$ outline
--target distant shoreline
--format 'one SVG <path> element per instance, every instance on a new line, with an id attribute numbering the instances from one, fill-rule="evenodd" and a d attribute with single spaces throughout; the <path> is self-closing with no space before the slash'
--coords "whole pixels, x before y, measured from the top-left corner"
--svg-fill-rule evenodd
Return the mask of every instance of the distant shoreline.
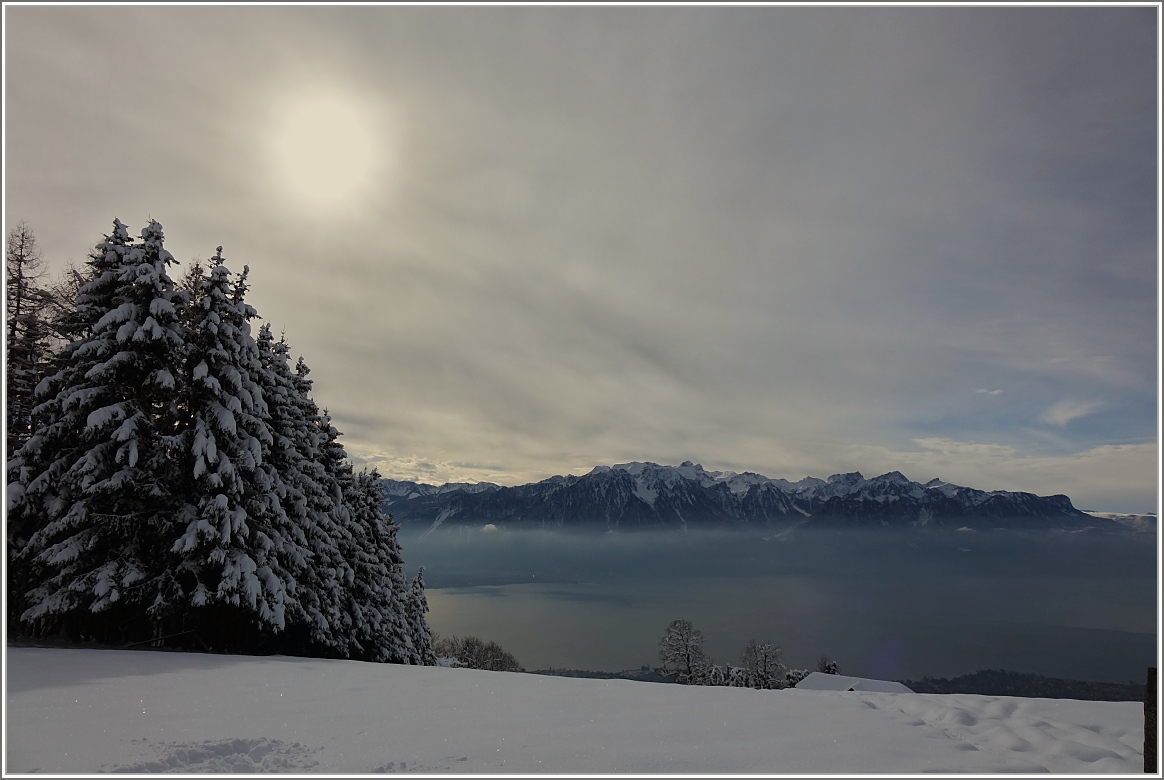
<path id="1" fill-rule="evenodd" d="M 1035 673 L 1026 673 L 1003 670 L 981 670 L 950 679 L 926 677 L 919 681 L 897 680 L 919 694 L 967 694 L 1032 698 L 1072 699 L 1090 701 L 1127 701 L 1144 702 L 1145 684 L 1100 682 L 1048 677 Z M 651 682 L 672 683 L 672 679 L 661 674 L 655 669 L 644 667 L 640 669 L 608 672 L 572 669 L 542 669 L 525 672 L 530 674 L 591 679 L 621 679 Z"/>
<path id="2" fill-rule="evenodd" d="M 1115 683 L 1048 677 L 1041 674 L 989 669 L 949 678 L 924 677 L 920 680 L 897 680 L 919 694 L 964 694 L 1034 698 L 1071 699 L 1089 701 L 1144 701 L 1145 685 L 1140 683 Z M 614 672 L 555 668 L 529 670 L 513 673 L 588 679 L 613 679 L 676 684 L 672 678 L 662 674 L 657 668 L 645 667 Z M 165 652 L 191 652 L 173 648 L 141 646 L 128 648 L 123 646 L 71 642 L 66 639 L 47 638 L 9 637 L 5 648 L 93 649 L 100 650 L 135 650 Z M 213 655 L 224 655 L 220 653 L 206 653 Z"/>

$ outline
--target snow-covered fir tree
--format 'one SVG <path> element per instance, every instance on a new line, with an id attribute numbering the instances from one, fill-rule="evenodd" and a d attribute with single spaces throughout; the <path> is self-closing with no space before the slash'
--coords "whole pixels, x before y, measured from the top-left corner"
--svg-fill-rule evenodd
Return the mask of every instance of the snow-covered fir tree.
<path id="1" fill-rule="evenodd" d="M 329 414 L 311 402 L 309 408 L 315 413 L 309 418 L 315 429 L 315 453 L 316 481 L 321 489 L 317 530 L 325 535 L 327 542 L 337 554 L 334 564 L 325 569 L 332 580 L 327 585 L 333 588 L 335 602 L 332 608 L 337 617 L 332 622 L 333 633 L 345 656 L 360 650 L 352 643 L 356 632 L 355 619 L 350 609 L 349 594 L 355 582 L 355 571 L 352 564 L 353 554 L 359 543 L 353 536 L 355 531 L 349 500 L 354 488 L 354 474 L 339 440 L 340 432 L 332 425 Z M 296 381 L 304 398 L 310 399 L 308 392 L 312 383 L 307 378 L 309 370 L 301 356 L 296 363 Z"/>
<path id="2" fill-rule="evenodd" d="M 437 661 L 432 638 L 425 615 L 429 611 L 423 577 L 425 567 L 420 567 L 409 588 L 407 607 L 407 615 L 412 637 L 413 645 L 417 653 L 417 663 L 424 665 L 435 665 Z"/>
<path id="3" fill-rule="evenodd" d="M 141 233 L 141 243 L 134 245 L 124 225 L 115 220 L 113 231 L 89 258 L 89 281 L 80 289 L 70 329 L 79 337 L 66 346 L 59 360 L 60 369 L 37 387 L 36 430 L 8 464 L 8 508 L 10 521 L 32 531 L 27 545 L 19 553 L 35 581 L 21 619 L 30 624 L 62 626 L 75 634 L 85 632 L 115 639 L 123 627 L 132 635 L 150 622 L 147 610 L 154 604 L 174 525 L 180 420 L 174 392 L 186 346 L 177 313 L 184 300 L 166 272 L 174 258 L 164 249 L 161 225 L 153 221 Z"/>
<path id="4" fill-rule="evenodd" d="M 305 412 L 314 403 L 300 395 L 288 362 L 288 348 L 285 339 L 274 342 L 269 324 L 263 324 L 256 342 L 262 370 L 260 381 L 267 408 L 267 423 L 273 437 L 265 460 L 275 475 L 270 496 L 279 506 L 286 524 L 284 564 L 295 580 L 294 597 L 289 603 L 288 637 L 303 649 L 313 647 L 335 648 L 330 622 L 324 613 L 331 613 L 334 620 L 339 615 L 333 605 L 338 598 L 338 584 L 329 589 L 333 608 L 329 609 L 326 596 L 321 599 L 319 585 L 321 573 L 315 563 L 322 559 L 324 568 L 335 569 L 338 552 L 327 538 L 321 540 L 316 525 L 318 508 L 328 504 L 317 497 L 323 490 L 314 482 L 313 473 L 319 466 L 313 460 L 317 451 L 315 429 Z"/>
<path id="5" fill-rule="evenodd" d="M 307 644 L 329 648 L 343 656 L 368 660 L 431 664 L 435 662 L 423 615 L 418 628 L 407 610 L 411 592 L 404 579 L 402 554 L 396 536 L 398 528 L 383 511 L 380 478 L 374 471 L 354 475 L 327 411 L 319 409 L 311 398 L 310 370 L 301 357 L 291 370 L 286 340 L 275 341 L 268 327 L 264 326 L 257 341 L 266 373 L 264 382 L 275 443 L 271 454 L 281 476 L 281 498 L 296 531 L 296 540 L 306 548 L 306 558 L 293 572 L 297 581 L 296 608 L 302 613 Z"/>
<path id="6" fill-rule="evenodd" d="M 177 288 L 166 271 L 175 262 L 163 246 L 162 226 L 152 221 L 136 244 L 117 220 L 112 231 L 89 258 L 74 309 L 53 325 L 69 340 L 53 359 L 54 373 L 37 387 L 30 436 L 8 463 L 9 572 L 9 604 L 19 609 L 19 629 L 42 633 L 59 630 L 105 642 L 148 639 L 242 651 L 263 650 L 421 664 L 434 664 L 422 576 L 407 584 L 395 525 L 383 511 L 379 474 L 354 473 L 329 417 L 312 399 L 308 368 L 302 358 L 292 370 L 285 340 L 275 341 L 266 325 L 255 340 L 249 328 L 258 313 L 246 303 L 247 269 L 232 278 L 219 250 L 206 269 L 195 265 Z M 14 528 L 28 544 L 11 544 Z"/>
<path id="7" fill-rule="evenodd" d="M 308 370 L 301 358 L 295 371 L 289 364 L 289 349 L 284 338 L 275 343 L 268 326 L 264 326 L 257 341 L 264 372 L 262 383 L 268 402 L 269 423 L 274 437 L 270 459 L 280 477 L 274 491 L 288 518 L 289 540 L 295 544 L 294 555 L 286 561 L 296 581 L 296 598 L 292 605 L 297 615 L 291 637 L 306 649 L 326 649 L 346 658 L 352 649 L 351 620 L 347 594 L 354 580 L 354 572 L 343 551 L 350 550 L 349 514 L 323 456 L 325 438 L 320 411 L 310 396 L 311 382 L 306 377 Z"/>
<path id="8" fill-rule="evenodd" d="M 431 655 L 431 640 L 416 642 L 411 619 L 414 591 L 405 583 L 402 554 L 397 539 L 398 528 L 382 510 L 383 497 L 379 474 L 372 470 L 357 474 L 346 497 L 351 521 L 353 582 L 349 598 L 353 627 L 354 656 L 376 661 L 422 664 L 425 650 Z"/>
<path id="9" fill-rule="evenodd" d="M 259 382 L 263 369 L 249 323 L 258 313 L 244 301 L 247 269 L 233 281 L 219 249 L 205 274 L 198 267 L 187 277 L 191 296 L 187 311 L 187 354 L 184 368 L 186 413 L 183 460 L 183 494 L 189 499 L 177 512 L 182 532 L 170 548 L 176 559 L 166 573 L 164 599 L 153 607 L 160 617 L 182 616 L 181 628 L 196 628 L 205 642 L 210 636 L 220 645 L 244 650 L 257 627 L 259 633 L 283 631 L 288 590 L 295 585 L 279 558 L 287 544 L 282 507 L 275 497 L 276 476 L 264 465 L 264 453 L 274 442 L 266 421 L 268 413 Z"/>

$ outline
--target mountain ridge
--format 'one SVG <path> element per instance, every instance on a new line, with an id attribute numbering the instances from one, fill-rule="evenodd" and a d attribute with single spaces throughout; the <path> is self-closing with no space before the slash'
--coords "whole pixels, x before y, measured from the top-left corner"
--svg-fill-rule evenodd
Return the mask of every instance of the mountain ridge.
<path id="1" fill-rule="evenodd" d="M 688 460 L 675 467 L 637 461 L 610 466 L 600 465 L 583 475 L 558 475 L 539 482 L 509 487 L 488 483 L 448 483 L 439 486 L 411 481 L 383 479 L 385 506 L 402 527 L 434 530 L 442 525 L 494 525 L 499 527 L 607 530 L 714 528 L 761 528 L 767 530 L 797 527 L 927 527 L 972 530 L 994 528 L 1048 528 L 1118 530 L 1126 527 L 1110 518 L 1077 510 L 1066 495 L 1039 496 L 1027 492 L 985 491 L 933 479 L 922 485 L 895 471 L 867 479 L 859 472 L 835 474 L 824 480 L 809 476 L 796 482 L 770 478 L 754 472 L 710 471 Z"/>

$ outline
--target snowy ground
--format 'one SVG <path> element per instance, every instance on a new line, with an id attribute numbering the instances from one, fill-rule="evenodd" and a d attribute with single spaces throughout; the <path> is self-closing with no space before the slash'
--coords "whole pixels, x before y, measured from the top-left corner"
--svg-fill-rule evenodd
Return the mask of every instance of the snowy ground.
<path id="1" fill-rule="evenodd" d="M 342 774 L 398 771 L 441 773 L 723 773 L 1142 772 L 1143 712 L 1141 704 L 980 696 L 790 690 L 761 691 L 291 658 L 78 649 L 8 648 L 5 773 L 41 773 L 262 771 Z"/>

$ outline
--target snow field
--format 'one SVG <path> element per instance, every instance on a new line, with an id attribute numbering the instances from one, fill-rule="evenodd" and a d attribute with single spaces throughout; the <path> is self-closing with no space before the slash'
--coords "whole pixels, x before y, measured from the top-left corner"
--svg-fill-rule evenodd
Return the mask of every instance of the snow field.
<path id="1" fill-rule="evenodd" d="M 407 771 L 438 773 L 697 773 L 1142 772 L 1142 704 L 981 696 L 719 688 L 311 659 L 114 650 L 8 648 L 5 773 L 186 772 L 272 772 L 342 774 Z"/>

